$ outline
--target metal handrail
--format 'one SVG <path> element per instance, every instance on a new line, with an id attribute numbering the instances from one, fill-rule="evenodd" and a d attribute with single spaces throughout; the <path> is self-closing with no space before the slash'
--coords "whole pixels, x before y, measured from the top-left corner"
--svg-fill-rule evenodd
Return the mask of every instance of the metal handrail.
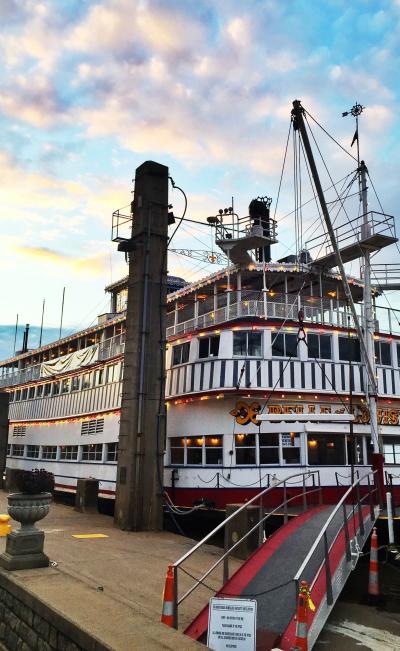
<path id="1" fill-rule="evenodd" d="M 324 559 L 319 567 L 311 584 L 310 589 L 314 586 L 322 568 L 325 565 L 327 584 L 327 602 L 329 605 L 333 603 L 332 583 L 329 560 L 329 553 L 342 530 L 345 529 L 346 547 L 346 554 L 347 560 L 351 560 L 350 539 L 348 527 L 348 520 L 351 514 L 354 518 L 354 511 L 355 505 L 348 516 L 345 504 L 346 500 L 351 494 L 356 487 L 357 491 L 357 507 L 360 531 L 364 534 L 364 525 L 361 508 L 361 504 L 368 496 L 369 500 L 371 521 L 374 517 L 374 512 L 371 498 L 373 493 L 379 491 L 378 486 L 371 490 L 370 477 L 374 477 L 374 485 L 376 484 L 375 477 L 378 471 L 376 470 L 361 476 L 352 484 L 342 497 L 328 518 L 321 530 L 304 560 L 293 579 L 295 586 L 294 594 L 296 599 L 298 594 L 300 581 L 306 568 L 322 540 L 324 543 Z M 328 548 L 327 530 L 336 516 L 341 507 L 342 508 L 344 517 L 344 523 L 335 536 Z M 368 478 L 368 485 L 369 491 L 364 497 L 360 499 L 359 488 L 362 480 Z"/>
<path id="2" fill-rule="evenodd" d="M 301 498 L 303 499 L 303 509 L 306 510 L 307 506 L 307 495 L 318 492 L 319 494 L 319 503 L 322 503 L 322 489 L 320 481 L 320 474 L 319 470 L 296 473 L 284 479 L 278 481 L 265 489 L 246 502 L 208 534 L 191 549 L 182 556 L 172 565 L 174 578 L 174 627 L 178 628 L 178 607 L 214 570 L 221 562 L 224 562 L 223 582 L 225 583 L 229 577 L 228 559 L 233 550 L 237 547 L 258 528 L 259 530 L 259 544 L 262 544 L 261 531 L 261 527 L 265 521 L 283 507 L 284 509 L 284 522 L 287 522 L 288 514 L 287 509 L 287 505 L 294 500 Z M 182 597 L 178 598 L 178 570 L 181 565 L 221 530 L 225 528 L 225 537 L 224 552 L 220 558 L 190 587 Z M 258 522 L 238 540 L 228 548 L 227 541 L 227 525 L 245 509 L 252 504 L 259 501 L 260 515 Z M 284 494 L 284 499 L 280 504 L 263 516 L 262 514 L 263 504 L 262 500 L 266 494 L 283 484 Z M 287 499 L 287 482 L 296 477 L 301 477 L 303 491 Z M 306 491 L 306 481 L 312 478 L 312 487 Z M 316 486 L 316 477 L 318 481 Z"/>

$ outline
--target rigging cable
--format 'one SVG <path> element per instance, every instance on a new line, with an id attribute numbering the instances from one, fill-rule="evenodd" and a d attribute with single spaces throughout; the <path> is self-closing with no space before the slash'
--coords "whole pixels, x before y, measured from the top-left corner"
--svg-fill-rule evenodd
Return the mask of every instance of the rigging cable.
<path id="1" fill-rule="evenodd" d="M 282 166 L 279 184 L 278 189 L 277 197 L 275 205 L 274 216 L 273 218 L 275 222 L 276 216 L 276 214 L 278 206 L 283 177 L 285 166 L 287 154 L 290 135 L 291 130 L 292 126 L 292 122 L 290 122 L 288 134 L 286 144 L 283 163 Z"/>
<path id="2" fill-rule="evenodd" d="M 339 143 L 322 125 L 305 109 L 304 108 L 304 112 L 312 119 L 333 142 L 337 145 L 349 156 L 358 163 L 358 159 L 354 156 Z"/>

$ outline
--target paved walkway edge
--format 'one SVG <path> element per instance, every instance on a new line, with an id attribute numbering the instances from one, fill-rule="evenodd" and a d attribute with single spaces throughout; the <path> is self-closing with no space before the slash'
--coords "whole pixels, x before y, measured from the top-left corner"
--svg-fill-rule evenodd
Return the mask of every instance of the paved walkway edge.
<path id="1" fill-rule="evenodd" d="M 13 574 L 0 569 L 0 609 L 1 613 L 0 639 L 6 643 L 8 648 L 13 648 L 17 637 L 29 646 L 34 645 L 38 648 L 38 640 L 41 639 L 51 647 L 68 651 L 78 648 L 87 651 L 112 651 L 112 647 L 108 646 L 92 635 L 78 626 L 59 611 L 49 606 L 16 580 Z"/>

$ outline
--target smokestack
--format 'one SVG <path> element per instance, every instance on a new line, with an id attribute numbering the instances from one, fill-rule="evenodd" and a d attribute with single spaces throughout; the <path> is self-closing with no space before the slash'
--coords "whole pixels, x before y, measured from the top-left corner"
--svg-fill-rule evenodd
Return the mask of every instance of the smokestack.
<path id="1" fill-rule="evenodd" d="M 25 330 L 23 336 L 23 343 L 21 352 L 23 353 L 27 352 L 28 348 L 28 344 L 29 326 L 30 328 L 29 324 L 26 324 Z"/>

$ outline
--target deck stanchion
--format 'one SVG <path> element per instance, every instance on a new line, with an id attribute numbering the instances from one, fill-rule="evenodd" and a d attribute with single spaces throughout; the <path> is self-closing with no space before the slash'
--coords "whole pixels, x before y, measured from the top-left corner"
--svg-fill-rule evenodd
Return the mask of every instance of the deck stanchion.
<path id="1" fill-rule="evenodd" d="M 258 544 L 260 547 L 263 542 L 263 536 L 264 532 L 263 527 L 263 509 L 262 498 L 260 498 L 259 509 L 259 519 L 258 538 Z"/>
<path id="2" fill-rule="evenodd" d="M 356 486 L 357 502 L 357 508 L 358 512 L 359 526 L 361 535 L 364 535 L 365 531 L 364 527 L 364 523 L 362 513 L 362 509 L 360 497 L 360 489 L 359 484 L 358 482 Z"/>
<path id="3" fill-rule="evenodd" d="M 373 523 L 374 520 L 374 512 L 372 496 L 372 491 L 371 487 L 370 478 L 368 474 L 368 494 L 369 500 L 370 514 L 370 518 Z"/>
<path id="4" fill-rule="evenodd" d="M 324 533 L 323 537 L 324 543 L 324 555 L 325 557 L 324 562 L 325 568 L 326 586 L 327 604 L 329 605 L 333 604 L 333 600 L 332 585 L 330 564 L 329 557 L 329 549 L 326 530 Z"/>
<path id="5" fill-rule="evenodd" d="M 320 471 L 318 471 L 318 477 L 319 495 L 319 505 L 322 505 L 323 503 L 323 496 L 321 483 L 320 478 Z"/>
<path id="6" fill-rule="evenodd" d="M 223 572 L 223 581 L 224 585 L 228 580 L 229 578 L 229 557 L 228 552 L 229 546 L 228 529 L 228 528 L 225 524 L 224 535 L 224 549 Z"/>
<path id="7" fill-rule="evenodd" d="M 285 479 L 283 487 L 284 507 L 284 523 L 285 525 L 288 521 L 288 515 L 287 496 L 287 492 L 286 481 Z"/>
<path id="8" fill-rule="evenodd" d="M 306 478 L 304 474 L 303 476 L 303 511 L 304 513 L 307 509 L 307 505 L 306 488 Z"/>
<path id="9" fill-rule="evenodd" d="M 346 547 L 346 559 L 349 563 L 351 560 L 351 552 L 350 539 L 347 516 L 346 507 L 345 503 L 342 504 L 343 516 L 344 524 L 344 528 Z"/>
<path id="10" fill-rule="evenodd" d="M 389 492 L 386 493 L 387 512 L 388 534 L 389 540 L 389 544 L 392 545 L 394 544 L 394 533 L 393 522 L 392 499 L 392 494 Z"/>

